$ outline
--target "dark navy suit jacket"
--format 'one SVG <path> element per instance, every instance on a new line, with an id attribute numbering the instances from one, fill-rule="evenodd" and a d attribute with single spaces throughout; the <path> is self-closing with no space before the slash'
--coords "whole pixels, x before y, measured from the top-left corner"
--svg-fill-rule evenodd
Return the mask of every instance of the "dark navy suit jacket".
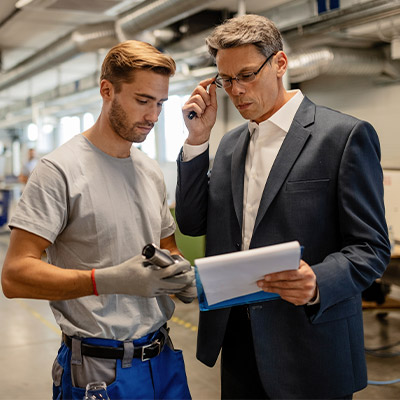
<path id="1" fill-rule="evenodd" d="M 320 304 L 311 306 L 296 306 L 281 299 L 254 304 L 249 307 L 257 363 L 261 379 L 268 394 L 273 398 L 332 398 L 352 393 L 366 386 L 367 378 L 364 351 L 361 292 L 382 275 L 389 260 L 390 252 L 383 202 L 383 184 L 378 136 L 372 126 L 368 123 L 324 107 L 317 106 L 308 99 L 304 98 L 276 158 L 264 189 L 256 220 L 250 247 L 254 248 L 296 240 L 304 247 L 303 259 L 311 266 L 316 275 L 320 296 Z M 245 161 L 249 138 L 247 123 L 226 134 L 221 141 L 215 158 L 211 175 L 208 181 L 209 154 L 205 152 L 189 162 L 178 161 L 178 180 L 176 196 L 176 217 L 182 233 L 193 236 L 206 234 L 206 256 L 237 251 L 241 249 L 243 186 Z M 214 365 L 221 348 L 230 311 L 230 308 L 200 313 L 197 353 L 198 359 L 209 366 Z"/>

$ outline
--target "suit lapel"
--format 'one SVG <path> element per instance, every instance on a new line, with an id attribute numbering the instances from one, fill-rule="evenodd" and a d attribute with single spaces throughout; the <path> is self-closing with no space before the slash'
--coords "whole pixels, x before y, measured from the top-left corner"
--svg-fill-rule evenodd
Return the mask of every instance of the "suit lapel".
<path id="1" fill-rule="evenodd" d="M 315 115 L 315 105 L 305 97 L 298 110 L 295 117 L 279 151 L 275 161 L 272 167 L 265 186 L 257 215 L 253 232 L 254 233 L 276 195 L 279 191 L 291 169 L 306 143 L 311 133 L 311 129 L 306 129 L 307 126 L 313 124 Z"/>
<path id="2" fill-rule="evenodd" d="M 243 191 L 244 193 L 243 184 L 244 180 L 245 164 L 246 156 L 250 138 L 250 135 L 247 126 L 246 127 L 241 134 L 232 154 L 231 173 L 232 190 L 232 194 L 235 212 L 241 229 L 242 226 L 243 212 Z"/>

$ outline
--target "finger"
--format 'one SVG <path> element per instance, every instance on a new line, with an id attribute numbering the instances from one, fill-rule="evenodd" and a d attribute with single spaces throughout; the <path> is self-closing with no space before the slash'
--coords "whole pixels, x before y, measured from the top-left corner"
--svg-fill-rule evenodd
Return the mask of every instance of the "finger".
<path id="1" fill-rule="evenodd" d="M 163 280 L 163 281 L 159 288 L 161 290 L 175 290 L 182 291 L 182 290 L 186 285 L 185 283 L 179 282 L 171 282 L 170 278 L 166 280 Z"/>
<path id="2" fill-rule="evenodd" d="M 296 290 L 287 289 L 271 288 L 264 288 L 263 291 L 280 295 L 281 298 L 294 303 L 295 302 L 297 303 L 303 301 L 306 297 L 302 291 Z M 306 300 L 305 303 L 307 302 Z"/>
<path id="3" fill-rule="evenodd" d="M 191 112 L 191 111 L 195 111 L 198 115 L 204 114 L 203 113 L 207 106 L 205 100 L 200 94 L 199 94 L 192 96 L 185 104 L 182 108 L 182 110 L 184 114 L 185 115 Z"/>
<path id="4" fill-rule="evenodd" d="M 299 270 L 288 270 L 286 271 L 278 272 L 265 275 L 263 279 L 267 282 L 275 282 L 293 280 L 298 280 L 302 278 L 303 277 L 299 274 Z"/>
<path id="5" fill-rule="evenodd" d="M 217 88 L 215 84 L 215 80 L 214 78 L 210 78 L 201 82 L 200 83 L 195 89 L 192 94 L 192 97 L 196 95 L 200 95 L 204 100 L 206 105 L 207 106 L 211 105 L 211 94 L 213 97 L 213 105 L 216 106 L 216 90 Z"/>
<path id="6" fill-rule="evenodd" d="M 218 105 L 217 104 L 217 87 L 215 83 L 215 81 L 212 82 L 214 83 L 210 85 L 209 91 L 210 101 L 210 105 L 216 109 L 217 109 Z"/>
<path id="7" fill-rule="evenodd" d="M 185 273 L 183 274 L 175 275 L 175 276 L 168 278 L 164 279 L 164 281 L 177 283 L 182 284 L 186 287 L 191 284 L 194 279 L 194 275 L 193 275 L 189 273 Z"/>
<path id="8" fill-rule="evenodd" d="M 261 288 L 263 291 L 268 292 L 279 294 L 283 298 L 294 303 L 299 304 L 305 304 L 311 300 L 315 294 L 315 290 L 312 286 L 304 288 L 303 287 L 297 288 L 293 287 L 291 288 L 283 287 L 265 286 Z"/>
<path id="9" fill-rule="evenodd" d="M 200 83 L 199 81 L 199 86 L 201 86 L 206 89 L 206 88 L 214 82 L 215 78 L 216 77 L 212 77 L 201 81 Z"/>
<path id="10" fill-rule="evenodd" d="M 208 104 L 210 104 L 209 94 L 201 88 L 201 90 L 197 91 L 198 92 L 192 94 L 188 101 L 186 102 L 185 106 L 194 104 L 198 104 L 201 108 L 205 109 L 206 108 Z"/>
<path id="11" fill-rule="evenodd" d="M 261 282 L 262 287 L 268 288 L 279 289 L 290 289 L 295 290 L 304 288 L 304 285 L 302 281 L 287 281 L 269 282 L 261 281 L 262 283 Z"/>

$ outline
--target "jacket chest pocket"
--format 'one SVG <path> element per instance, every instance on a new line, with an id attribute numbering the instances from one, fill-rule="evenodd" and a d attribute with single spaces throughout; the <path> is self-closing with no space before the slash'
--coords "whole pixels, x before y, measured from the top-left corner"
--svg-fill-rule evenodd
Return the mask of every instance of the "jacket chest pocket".
<path id="1" fill-rule="evenodd" d="M 289 181 L 286 183 L 285 190 L 288 192 L 306 192 L 326 190 L 329 187 L 330 179 L 328 178 L 324 179 L 303 180 L 295 181 Z"/>

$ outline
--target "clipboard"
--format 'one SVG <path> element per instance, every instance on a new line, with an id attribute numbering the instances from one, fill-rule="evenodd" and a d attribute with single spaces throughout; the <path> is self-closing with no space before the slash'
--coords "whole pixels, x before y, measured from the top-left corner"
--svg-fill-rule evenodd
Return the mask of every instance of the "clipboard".
<path id="1" fill-rule="evenodd" d="M 217 309 L 226 308 L 238 305 L 250 304 L 255 303 L 279 299 L 281 295 L 275 294 L 277 293 L 266 292 L 262 290 L 248 294 L 232 298 L 225 300 L 209 305 L 207 299 L 200 276 L 197 266 L 195 264 L 195 271 L 196 285 L 198 297 L 200 311 L 208 311 Z M 304 247 L 300 245 L 300 253 L 298 262 L 300 262 L 303 253 Z"/>
<path id="2" fill-rule="evenodd" d="M 233 306 L 240 305 L 248 304 L 272 300 L 280 298 L 278 294 L 267 292 L 261 291 L 247 295 L 241 296 L 228 300 L 223 301 L 209 306 L 207 300 L 201 281 L 196 265 L 195 268 L 196 285 L 198 297 L 200 311 L 207 311 L 224 308 L 228 308 Z"/>

